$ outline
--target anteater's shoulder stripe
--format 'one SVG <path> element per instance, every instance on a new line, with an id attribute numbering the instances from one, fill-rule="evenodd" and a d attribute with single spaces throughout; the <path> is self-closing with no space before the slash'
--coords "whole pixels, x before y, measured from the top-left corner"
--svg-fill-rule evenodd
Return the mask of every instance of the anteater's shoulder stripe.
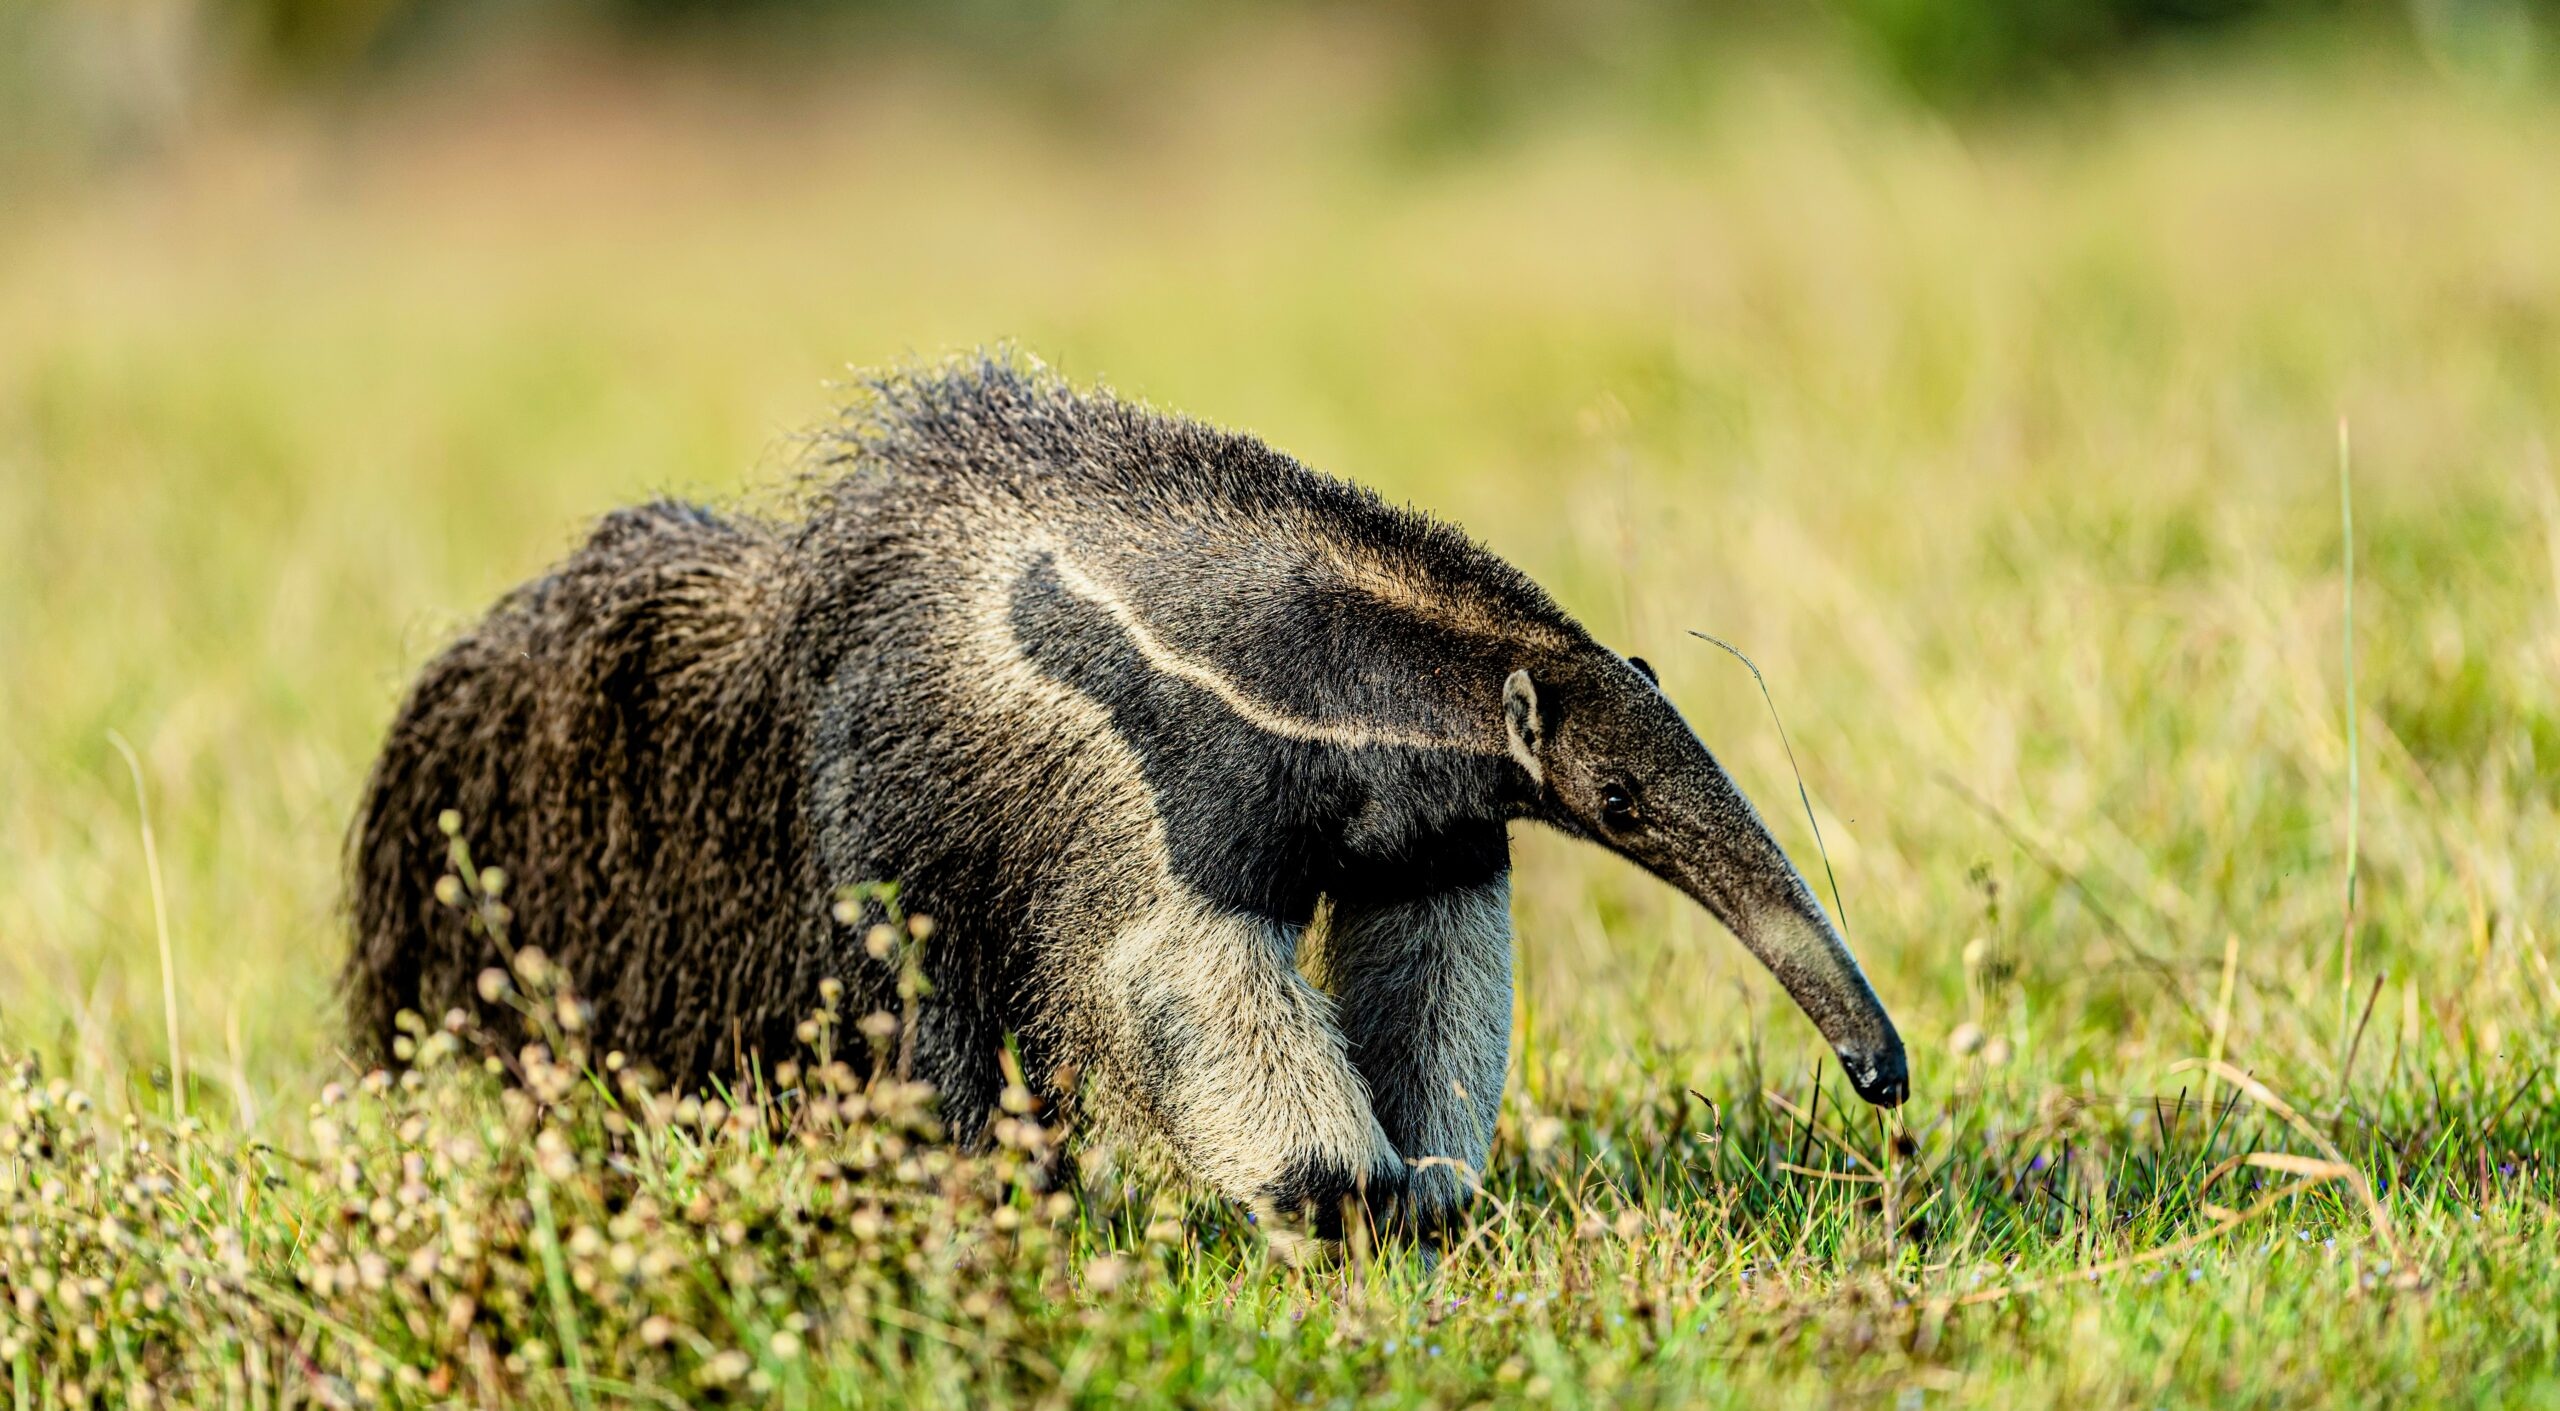
<path id="1" fill-rule="evenodd" d="M 1123 633 L 1136 653 L 1153 669 L 1211 694 L 1242 720 L 1263 732 L 1284 738 L 1347 748 L 1398 748 L 1493 754 L 1499 747 L 1492 741 L 1401 730 L 1353 721 L 1307 720 L 1260 700 L 1212 664 L 1186 654 L 1162 640 L 1116 592 L 1065 556 L 1050 556 L 1061 586 L 1074 596 L 1102 610 Z"/>

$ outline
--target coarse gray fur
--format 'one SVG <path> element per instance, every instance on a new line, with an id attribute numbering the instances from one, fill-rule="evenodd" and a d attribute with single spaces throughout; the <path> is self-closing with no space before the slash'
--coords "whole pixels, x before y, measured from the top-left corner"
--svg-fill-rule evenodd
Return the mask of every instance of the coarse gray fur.
<path id="1" fill-rule="evenodd" d="M 1601 647 L 1530 580 L 1450 527 L 1308 469 L 1254 440 L 1140 408 L 1001 360 L 884 378 L 833 436 L 803 516 L 772 520 L 664 502 L 611 515 L 568 561 L 514 593 L 427 668 L 395 719 L 350 839 L 355 950 L 346 973 L 360 1039 L 380 1043 L 398 1011 L 468 1006 L 491 945 L 432 895 L 445 847 L 436 815 L 458 809 L 481 859 L 506 868 L 518 942 L 543 947 L 596 1003 L 597 1038 L 688 1082 L 787 1053 L 824 976 L 846 982 L 850 1012 L 896 1007 L 894 969 L 864 952 L 877 904 L 846 920 L 831 908 L 855 884 L 896 880 L 904 906 L 937 922 L 921 963 L 930 988 L 906 1057 L 964 1142 L 984 1135 L 1010 1041 L 1040 1094 L 1102 1139 L 1152 1147 L 1282 1231 L 1337 1235 L 1347 1200 L 1390 1222 L 1428 1231 L 1459 1209 L 1490 1148 L 1507 1062 L 1511 1001 L 1507 825 L 1530 818 L 1612 847 L 1699 900 L 1773 969 L 1872 1102 L 1899 1102 L 1906 1068 L 1895 1029 L 1798 873 L 1642 664 Z"/>

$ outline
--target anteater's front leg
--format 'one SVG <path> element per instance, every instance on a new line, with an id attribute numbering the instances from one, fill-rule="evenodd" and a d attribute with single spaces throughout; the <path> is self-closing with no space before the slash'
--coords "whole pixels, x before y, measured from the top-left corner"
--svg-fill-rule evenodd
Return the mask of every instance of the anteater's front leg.
<path id="1" fill-rule="evenodd" d="M 1385 1210 L 1400 1196 L 1407 1169 L 1373 1114 L 1364 1084 L 1348 1059 L 1331 1000 L 1295 969 L 1298 928 L 1186 898 L 1161 905 L 1114 939 L 1103 972 L 1118 1002 L 1120 1031 L 1109 1045 L 1142 1109 L 1195 1176 L 1220 1193 L 1247 1203 L 1281 1246 L 1302 1235 L 1339 1239 L 1347 1204 Z"/>
<path id="2" fill-rule="evenodd" d="M 1337 1002 L 1343 1030 L 1387 1137 L 1411 1165 L 1407 1208 L 1415 1225 L 1427 1235 L 1446 1225 L 1468 1199 L 1485 1169 L 1505 1082 L 1512 1007 L 1512 937 L 1507 874 L 1484 883 L 1389 905 L 1335 899 L 1309 949 L 1309 972 Z"/>

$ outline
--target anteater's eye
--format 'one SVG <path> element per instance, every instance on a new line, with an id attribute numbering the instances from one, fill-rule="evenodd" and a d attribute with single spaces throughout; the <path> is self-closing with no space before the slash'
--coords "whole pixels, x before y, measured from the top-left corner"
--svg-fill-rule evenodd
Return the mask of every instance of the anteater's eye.
<path id="1" fill-rule="evenodd" d="M 1631 788 L 1622 783 L 1612 783 L 1604 786 L 1601 792 L 1601 818 L 1604 825 L 1614 831 L 1622 831 L 1633 827 L 1641 820 Z"/>

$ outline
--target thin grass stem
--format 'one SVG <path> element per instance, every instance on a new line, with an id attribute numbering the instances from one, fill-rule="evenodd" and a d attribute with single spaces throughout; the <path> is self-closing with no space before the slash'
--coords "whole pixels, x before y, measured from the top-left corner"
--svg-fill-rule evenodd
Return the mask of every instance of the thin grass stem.
<path id="1" fill-rule="evenodd" d="M 170 1071 L 170 1099 L 173 1116 L 186 1116 L 187 1086 L 179 1025 L 175 966 L 162 869 L 159 862 L 143 773 L 136 752 L 120 732 L 110 730 L 106 738 L 122 757 L 128 769 L 135 795 L 141 840 L 152 903 L 162 991 L 163 1012 Z"/>
<path id="2" fill-rule="evenodd" d="M 1835 917 L 1842 934 L 1846 936 L 1850 929 L 1838 886 L 1816 816 L 1790 741 L 1764 675 L 1752 660 L 1738 648 L 1723 639 L 1691 629 L 1691 635 L 1721 648 L 1742 662 L 1754 677 L 1777 729 L 1798 789 L 1800 802 L 1810 825 L 1833 897 Z"/>
<path id="3" fill-rule="evenodd" d="M 2350 432 L 2344 416 L 2338 421 L 2338 471 L 2342 534 L 2342 644 L 2347 762 L 2347 830 L 2339 994 L 2338 1030 L 2342 1044 L 2346 1043 L 2354 983 L 2357 906 L 2357 877 L 2359 865 L 2360 791 L 2354 613 L 2355 583 L 2354 538 Z"/>

